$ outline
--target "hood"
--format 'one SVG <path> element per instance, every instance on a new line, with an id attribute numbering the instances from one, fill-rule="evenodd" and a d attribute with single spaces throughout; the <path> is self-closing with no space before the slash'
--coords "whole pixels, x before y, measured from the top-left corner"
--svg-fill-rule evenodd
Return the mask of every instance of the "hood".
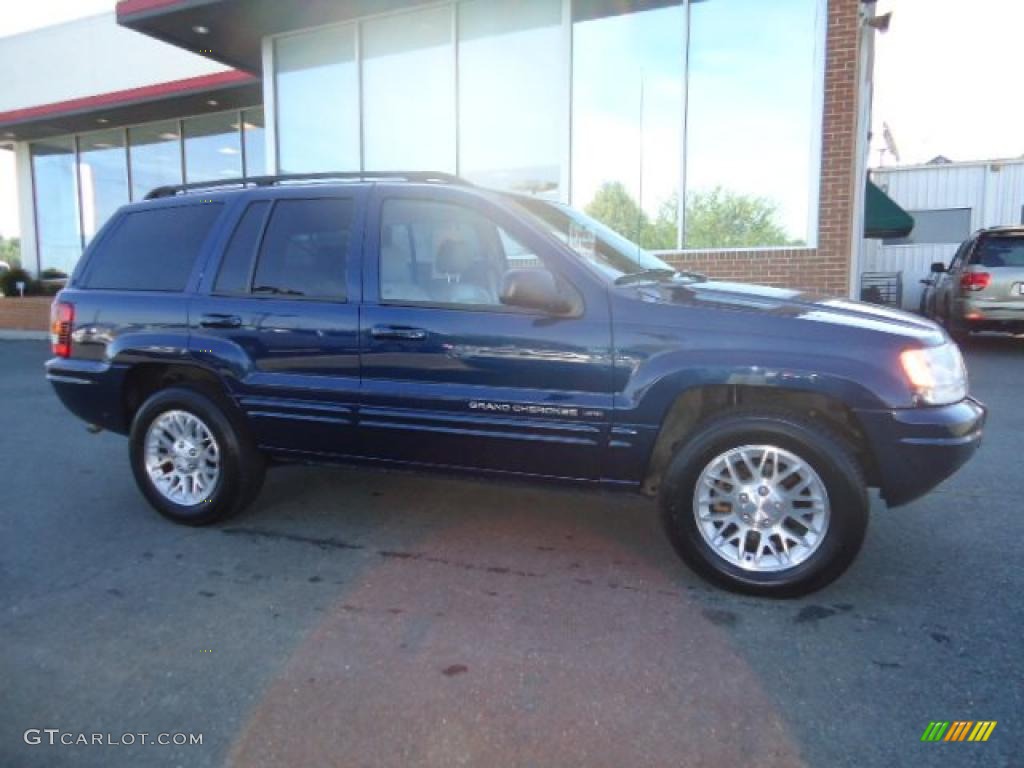
<path id="1" fill-rule="evenodd" d="M 637 287 L 642 299 L 659 303 L 687 305 L 697 308 L 717 309 L 766 315 L 776 318 L 789 318 L 799 322 L 820 323 L 888 334 L 916 340 L 927 346 L 944 343 L 945 335 L 941 328 L 932 321 L 903 311 L 857 301 L 805 292 L 741 283 L 708 281 L 692 283 L 688 282 L 648 284 Z"/>

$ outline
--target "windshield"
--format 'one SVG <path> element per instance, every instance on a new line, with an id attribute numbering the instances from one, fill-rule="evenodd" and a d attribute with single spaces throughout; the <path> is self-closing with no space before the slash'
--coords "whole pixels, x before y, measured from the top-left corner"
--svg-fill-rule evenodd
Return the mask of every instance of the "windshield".
<path id="1" fill-rule="evenodd" d="M 671 277 L 676 275 L 676 269 L 595 219 L 563 204 L 515 195 L 510 197 L 551 233 L 569 246 L 589 264 L 611 280 L 651 271 Z"/>

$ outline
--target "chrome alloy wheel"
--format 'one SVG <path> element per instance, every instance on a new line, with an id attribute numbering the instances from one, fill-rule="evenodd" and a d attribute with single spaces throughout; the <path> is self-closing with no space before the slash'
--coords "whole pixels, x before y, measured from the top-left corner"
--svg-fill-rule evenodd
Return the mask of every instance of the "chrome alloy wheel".
<path id="1" fill-rule="evenodd" d="M 181 410 L 171 410 L 160 414 L 150 425 L 145 436 L 144 459 L 147 473 L 154 486 L 165 498 L 179 505 L 192 506 L 205 500 L 213 493 L 220 476 L 220 450 L 212 432 L 204 422 L 192 413 Z"/>
<path id="2" fill-rule="evenodd" d="M 700 475 L 693 495 L 693 509 L 697 525 L 704 540 L 719 557 L 736 566 L 752 572 L 778 572 L 792 568 L 807 560 L 819 547 L 827 532 L 830 515 L 830 504 L 824 483 L 812 467 L 797 455 L 773 445 L 746 445 L 727 450 L 709 462 Z"/>

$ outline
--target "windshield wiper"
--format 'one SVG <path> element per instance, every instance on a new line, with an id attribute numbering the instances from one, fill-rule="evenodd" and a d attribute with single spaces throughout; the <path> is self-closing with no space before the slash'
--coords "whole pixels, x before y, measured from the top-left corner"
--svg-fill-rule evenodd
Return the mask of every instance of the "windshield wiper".
<path id="1" fill-rule="evenodd" d="M 695 282 L 703 282 L 707 280 L 707 276 L 695 272 L 679 271 L 668 268 L 649 268 L 632 273 L 625 274 L 615 279 L 614 284 L 619 285 L 648 281 L 664 281 L 671 280 L 676 277 L 682 277 Z"/>
<path id="2" fill-rule="evenodd" d="M 302 291 L 300 291 L 272 286 L 257 286 L 252 289 L 252 293 L 264 293 L 278 295 L 300 296 L 305 295 Z"/>
<path id="3" fill-rule="evenodd" d="M 647 268 L 639 271 L 622 275 L 614 280 L 615 285 L 622 285 L 635 282 L 650 281 L 656 281 L 664 279 L 670 279 L 677 274 L 675 270 L 664 268 Z"/>

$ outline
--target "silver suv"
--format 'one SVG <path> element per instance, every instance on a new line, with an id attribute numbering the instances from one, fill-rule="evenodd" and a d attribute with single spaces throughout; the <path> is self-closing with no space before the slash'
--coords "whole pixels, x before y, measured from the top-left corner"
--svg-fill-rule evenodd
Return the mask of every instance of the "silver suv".
<path id="1" fill-rule="evenodd" d="M 940 262 L 933 263 L 922 302 L 924 313 L 943 324 L 953 336 L 963 338 L 973 331 L 985 330 L 1024 333 L 1024 226 L 991 228 L 978 231 L 959 247 L 948 267 Z"/>

